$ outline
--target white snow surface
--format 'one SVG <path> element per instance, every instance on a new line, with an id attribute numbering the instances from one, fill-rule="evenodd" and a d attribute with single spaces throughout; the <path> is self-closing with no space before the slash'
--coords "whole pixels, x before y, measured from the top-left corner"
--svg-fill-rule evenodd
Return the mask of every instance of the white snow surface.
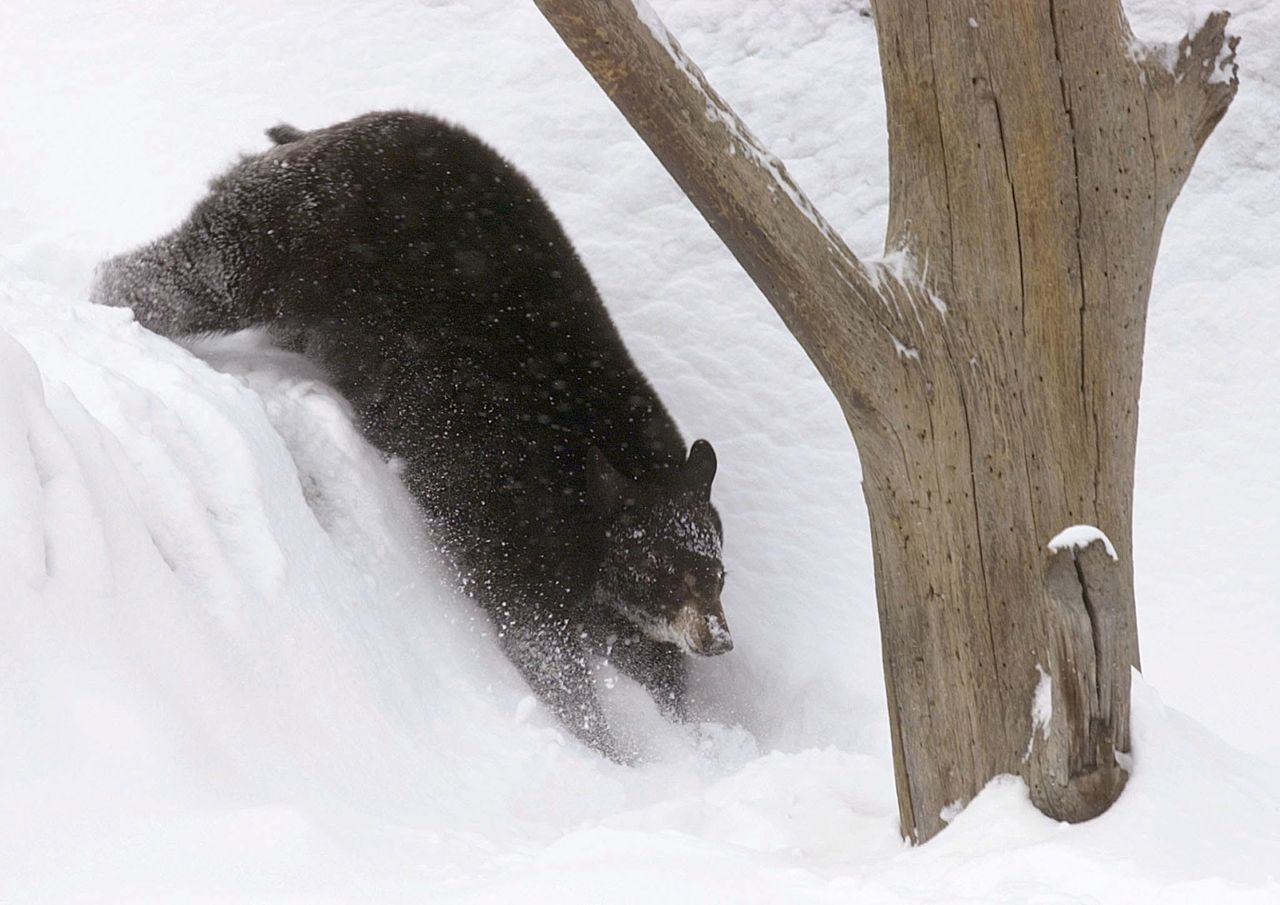
<path id="1" fill-rule="evenodd" d="M 1149 315 L 1136 486 L 1135 567 L 1145 678 L 1135 682 L 1133 774 L 1121 801 L 1099 820 L 1069 828 L 1038 815 L 1019 780 L 998 778 L 929 845 L 908 849 L 898 835 L 868 536 L 856 456 L 837 406 L 776 316 L 531 4 L 521 0 L 171 2 L 10 0 L 0 14 L 0 666 L 0 902 L 728 902 L 1259 903 L 1280 901 L 1279 559 L 1280 237 L 1275 136 L 1280 125 L 1280 5 L 1235 2 L 1242 90 L 1194 169 L 1166 229 Z M 294 360 L 243 337 L 185 348 L 140 330 L 127 313 L 84 302 L 93 263 L 172 228 L 236 153 L 264 148 L 262 129 L 283 120 L 307 129 L 393 106 L 426 109 L 469 126 L 531 175 L 565 223 L 632 348 L 687 433 L 716 442 L 734 653 L 699 665 L 700 723 L 671 727 L 633 683 L 612 677 L 608 705 L 647 751 L 641 767 L 612 766 L 564 736 L 497 651 L 483 620 L 437 579 L 428 541 L 393 470 L 357 436 L 340 402 Z M 884 118 L 873 25 L 858 0 L 655 0 L 654 6 L 690 56 L 859 255 L 880 252 L 888 197 Z M 1190 5 L 1144 0 L 1127 6 L 1142 41 L 1177 40 Z"/>

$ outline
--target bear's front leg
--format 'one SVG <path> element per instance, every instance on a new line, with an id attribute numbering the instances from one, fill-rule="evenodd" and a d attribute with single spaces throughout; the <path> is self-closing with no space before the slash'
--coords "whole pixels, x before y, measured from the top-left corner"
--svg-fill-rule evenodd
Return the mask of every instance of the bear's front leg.
<path id="1" fill-rule="evenodd" d="M 623 674 L 640 683 L 648 692 L 668 719 L 680 723 L 687 719 L 687 656 L 675 645 L 650 639 L 638 633 L 629 632 L 615 638 L 606 653 L 607 660 Z"/>
<path id="2" fill-rule="evenodd" d="M 634 753 L 623 751 L 610 731 L 598 698 L 585 647 L 570 627 L 542 624 L 508 624 L 499 633 L 500 643 L 509 659 L 516 665 L 535 694 L 577 738 L 615 762 L 629 765 L 635 761 Z"/>

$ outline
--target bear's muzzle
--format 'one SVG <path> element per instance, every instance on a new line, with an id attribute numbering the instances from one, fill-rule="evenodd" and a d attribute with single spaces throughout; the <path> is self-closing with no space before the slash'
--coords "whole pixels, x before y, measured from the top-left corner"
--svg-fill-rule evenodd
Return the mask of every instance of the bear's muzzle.
<path id="1" fill-rule="evenodd" d="M 673 627 L 680 644 L 687 652 L 702 656 L 714 656 L 732 651 L 734 644 L 719 601 L 710 602 L 697 600 L 683 606 L 677 616 Z"/>

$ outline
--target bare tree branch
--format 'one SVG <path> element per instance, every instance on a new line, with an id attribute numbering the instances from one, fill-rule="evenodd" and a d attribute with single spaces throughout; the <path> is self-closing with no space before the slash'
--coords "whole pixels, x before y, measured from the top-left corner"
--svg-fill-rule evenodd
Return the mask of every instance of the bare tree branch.
<path id="1" fill-rule="evenodd" d="M 762 147 L 726 102 L 720 97 L 643 0 L 534 0 L 536 5 L 670 173 L 769 300 L 833 389 L 865 398 L 876 381 L 875 368 L 893 363 L 896 348 L 887 336 L 900 338 L 917 318 L 904 318 L 899 311 L 903 297 L 918 301 L 919 291 L 906 291 L 893 273 L 861 263 L 795 184 L 781 162 Z"/>
<path id="2" fill-rule="evenodd" d="M 1150 45 L 1141 56 L 1140 65 L 1150 96 L 1152 138 L 1158 156 L 1166 170 L 1162 196 L 1167 208 L 1172 205 L 1201 148 L 1228 109 L 1238 90 L 1238 68 L 1234 57 L 1240 38 L 1225 32 L 1231 13 L 1221 10 L 1211 13 L 1196 32 L 1185 36 L 1176 44 Z"/>
<path id="3" fill-rule="evenodd" d="M 1238 67 L 1235 61 L 1235 52 L 1240 40 L 1238 36 L 1225 34 L 1230 12 L 1216 11 L 1209 16 L 1195 35 L 1188 35 L 1179 43 L 1178 83 L 1184 85 L 1198 85 L 1201 101 L 1192 132 L 1193 145 L 1197 153 L 1226 112 L 1238 89 Z"/>

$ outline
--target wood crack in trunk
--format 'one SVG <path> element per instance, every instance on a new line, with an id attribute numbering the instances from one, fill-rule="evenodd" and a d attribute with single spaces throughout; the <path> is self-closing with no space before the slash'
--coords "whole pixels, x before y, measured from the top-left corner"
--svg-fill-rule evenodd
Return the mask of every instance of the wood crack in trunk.
<path id="1" fill-rule="evenodd" d="M 1005 176 L 1009 186 L 1010 198 L 1013 211 L 1015 241 L 1018 257 L 1018 271 L 1020 290 L 1020 302 L 1022 335 L 1026 338 L 1026 315 L 1028 304 L 1022 230 L 1017 188 L 1009 163 L 1007 143 L 999 100 L 993 83 L 989 82 L 992 86 L 991 95 L 1000 141 Z"/>
<path id="2" fill-rule="evenodd" d="M 1153 195 L 1151 208 L 1152 220 L 1152 237 L 1160 236 L 1162 218 L 1167 212 L 1160 176 L 1159 159 L 1156 131 L 1152 120 L 1151 101 L 1151 88 L 1146 75 L 1145 63 L 1140 65 L 1142 91 L 1147 127 L 1147 143 L 1150 151 L 1152 170 L 1152 191 Z"/>
<path id="3" fill-rule="evenodd" d="M 977 478 L 978 468 L 975 459 L 973 440 L 973 427 L 970 421 L 970 408 L 968 394 L 961 375 L 956 367 L 953 371 L 964 421 L 970 474 L 972 516 L 974 520 L 977 550 L 985 600 L 990 601 L 991 595 L 983 537 L 983 530 L 979 500 Z M 1005 689 L 1002 674 L 1002 666 L 997 648 L 995 627 L 992 621 L 992 607 L 988 605 L 983 607 L 986 623 L 988 648 L 997 688 Z M 948 341 L 948 360 L 954 368 L 956 357 L 951 352 Z"/>
<path id="4" fill-rule="evenodd" d="M 1072 558 L 1080 590 L 1080 597 L 1090 625 L 1090 634 L 1095 662 L 1095 678 L 1091 688 L 1095 714 L 1101 714 L 1101 690 L 1099 686 L 1100 675 L 1097 671 L 1102 664 L 1102 648 L 1100 616 L 1091 595 L 1080 556 L 1073 551 Z"/>
<path id="5" fill-rule="evenodd" d="M 1062 42 L 1059 32 L 1057 0 L 1049 0 L 1049 13 L 1054 55 L 1057 68 L 1064 112 L 1067 118 L 1069 143 L 1072 161 L 1072 178 L 1076 199 L 1074 231 L 1074 244 L 1078 268 L 1076 278 L 1080 296 L 1078 324 L 1079 338 L 1079 376 L 1080 400 L 1087 416 L 1092 408 L 1090 404 L 1086 347 L 1086 315 L 1088 304 L 1085 274 L 1086 273 L 1083 246 L 1085 201 L 1082 194 L 1078 136 L 1062 54 Z M 1100 459 L 1093 462 L 1094 478 L 1094 497 L 1091 513 L 1080 513 L 1081 518 L 1087 517 L 1096 520 L 1098 509 L 1098 473 L 1101 466 Z M 1094 444 L 1096 449 L 1099 442 L 1095 414 Z"/>
<path id="6" fill-rule="evenodd" d="M 931 92 L 942 163 L 941 172 L 946 200 L 946 224 L 949 247 L 948 270 L 953 270 L 956 265 L 955 228 L 952 222 L 952 201 L 949 172 L 950 168 L 946 140 L 947 130 L 944 128 L 938 93 L 938 81 L 935 63 L 932 20 L 933 13 L 929 0 L 925 0 L 926 16 L 926 26 L 930 51 L 929 55 L 931 79 Z M 954 275 L 948 272 L 947 277 L 951 280 L 954 296 Z"/>

